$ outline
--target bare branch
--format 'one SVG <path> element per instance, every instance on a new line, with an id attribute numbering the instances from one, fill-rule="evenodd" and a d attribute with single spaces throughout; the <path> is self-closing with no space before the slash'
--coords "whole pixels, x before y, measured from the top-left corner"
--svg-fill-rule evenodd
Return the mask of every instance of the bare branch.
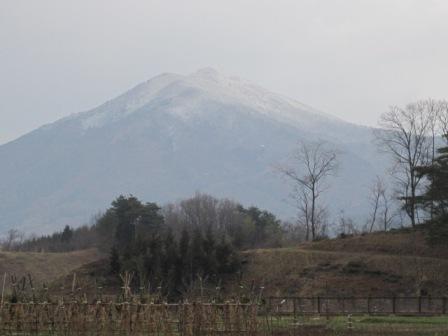
<path id="1" fill-rule="evenodd" d="M 293 182 L 293 196 L 297 203 L 297 207 L 299 211 L 298 222 L 306 227 L 306 239 L 310 239 L 310 233 L 312 239 L 316 239 L 319 233 L 324 227 L 326 212 L 325 207 L 318 204 L 318 200 L 325 187 L 324 183 L 327 177 L 331 176 L 336 170 L 338 165 L 337 160 L 337 152 L 329 147 L 327 143 L 323 142 L 300 142 L 298 148 L 293 155 L 293 164 L 289 166 L 281 166 L 277 167 L 278 171 L 289 180 Z"/>

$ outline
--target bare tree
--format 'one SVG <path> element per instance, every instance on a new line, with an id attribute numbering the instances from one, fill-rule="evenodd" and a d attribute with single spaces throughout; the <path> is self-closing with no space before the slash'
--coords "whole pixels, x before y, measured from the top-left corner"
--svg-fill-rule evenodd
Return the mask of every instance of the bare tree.
<path id="1" fill-rule="evenodd" d="M 394 216 L 393 212 L 391 208 L 392 199 L 391 195 L 389 195 L 386 184 L 383 179 L 379 176 L 377 176 L 370 190 L 370 203 L 372 207 L 369 220 L 367 224 L 368 232 L 372 232 L 376 225 L 380 230 L 387 231 L 390 226 L 391 226 Z"/>
<path id="2" fill-rule="evenodd" d="M 381 222 L 381 229 L 385 231 L 387 231 L 392 225 L 394 221 L 396 214 L 393 210 L 391 204 L 393 201 L 393 199 L 386 189 L 385 192 L 381 195 L 382 203 L 382 209 L 380 214 Z"/>
<path id="3" fill-rule="evenodd" d="M 438 109 L 437 117 L 439 125 L 440 132 L 442 133 L 441 135 L 445 136 L 446 140 L 447 139 L 448 131 L 448 101 L 444 100 L 442 100 L 437 102 L 438 106 L 437 111 Z"/>
<path id="4" fill-rule="evenodd" d="M 428 164 L 431 159 L 432 145 L 431 136 L 431 118 L 424 104 L 420 103 L 409 104 L 404 108 L 395 106 L 381 116 L 380 123 L 381 129 L 376 130 L 375 134 L 382 148 L 389 153 L 390 153 L 394 161 L 394 177 L 396 178 L 398 189 L 400 199 L 404 201 L 404 209 L 411 222 L 414 227 L 418 221 L 418 215 L 416 199 L 418 191 L 422 178 L 419 174 L 416 174 L 416 168 Z"/>
<path id="5" fill-rule="evenodd" d="M 437 100 L 429 98 L 429 99 L 419 101 L 415 103 L 426 115 L 428 119 L 429 123 L 428 137 L 430 138 L 430 152 L 431 162 L 433 163 L 437 153 L 437 149 L 439 146 L 443 135 L 448 134 L 448 102 L 445 100 Z"/>
<path id="6" fill-rule="evenodd" d="M 369 221 L 369 227 L 368 232 L 372 232 L 374 227 L 377 222 L 377 218 L 380 210 L 381 202 L 385 193 L 385 187 L 383 182 L 380 177 L 377 176 L 377 177 L 370 191 L 370 201 L 372 208 L 372 210 Z"/>
<path id="7" fill-rule="evenodd" d="M 320 141 L 318 142 L 301 142 L 298 149 L 293 154 L 293 166 L 281 166 L 277 169 L 294 184 L 293 189 L 293 196 L 297 202 L 299 213 L 299 221 L 304 224 L 306 231 L 306 239 L 309 240 L 311 234 L 313 240 L 318 237 L 319 229 L 322 230 L 325 225 L 326 210 L 324 206 L 318 202 L 319 198 L 326 188 L 325 182 L 326 178 L 333 174 L 337 167 L 337 154 L 335 150 L 330 148 L 325 142 Z"/>
<path id="8" fill-rule="evenodd" d="M 347 216 L 344 210 L 341 210 L 338 217 L 336 225 L 336 232 L 339 236 L 348 235 L 354 235 L 359 234 L 359 230 L 356 225 L 354 220 L 350 217 Z"/>
<path id="9" fill-rule="evenodd" d="M 14 250 L 14 248 L 22 243 L 25 237 L 24 233 L 18 230 L 14 229 L 10 229 L 7 233 L 6 236 L 2 242 L 2 246 L 3 250 L 9 251 Z"/>
<path id="10" fill-rule="evenodd" d="M 284 234 L 284 243 L 286 246 L 291 245 L 289 244 L 294 245 L 300 242 L 302 242 L 306 240 L 306 234 L 305 227 L 301 225 L 296 225 L 296 223 L 292 220 L 290 221 L 285 221 L 282 223 L 282 227 Z"/>
<path id="11" fill-rule="evenodd" d="M 311 220 L 310 191 L 300 185 L 294 185 L 294 191 L 292 194 L 292 196 L 298 209 L 297 226 L 305 229 L 305 238 L 308 242 L 310 235 Z"/>
<path id="12" fill-rule="evenodd" d="M 189 226 L 199 228 L 205 228 L 209 226 L 213 228 L 217 228 L 218 224 L 218 213 L 217 215 L 219 201 L 215 198 L 209 195 L 198 192 L 193 197 L 180 202 L 180 207 L 182 211 L 185 221 Z"/>

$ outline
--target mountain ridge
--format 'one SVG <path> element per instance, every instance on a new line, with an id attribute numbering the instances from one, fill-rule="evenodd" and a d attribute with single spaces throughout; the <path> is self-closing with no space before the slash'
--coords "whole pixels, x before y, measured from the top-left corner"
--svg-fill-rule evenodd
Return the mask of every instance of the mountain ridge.
<path id="1" fill-rule="evenodd" d="M 119 96 L 88 111 L 77 113 L 44 126 L 0 147 L 0 190 L 4 191 L 0 196 L 0 232 L 15 227 L 29 231 L 48 232 L 66 224 L 76 226 L 83 224 L 94 214 L 107 207 L 111 200 L 120 194 L 133 194 L 147 201 L 168 202 L 189 196 L 198 190 L 266 208 L 284 217 L 294 216 L 294 209 L 283 202 L 290 190 L 272 170 L 272 166 L 286 158 L 299 140 L 326 140 L 345 152 L 342 165 L 344 170 L 334 187 L 351 194 L 348 202 L 332 205 L 333 212 L 350 205 L 358 215 L 366 205 L 359 198 L 366 192 L 369 176 L 373 177 L 385 167 L 372 145 L 370 128 L 349 123 L 325 114 L 319 113 L 303 104 L 270 92 L 246 81 L 221 75 L 214 70 L 203 69 L 189 75 L 163 74 L 138 85 Z M 360 168 L 355 171 L 344 171 L 353 164 Z M 354 181 L 358 183 L 358 187 L 350 186 Z"/>
<path id="2" fill-rule="evenodd" d="M 182 85 L 204 91 L 214 94 L 213 99 L 217 100 L 231 97 L 233 100 L 245 98 L 244 102 L 248 107 L 257 108 L 267 108 L 258 102 L 266 97 L 273 99 L 282 99 L 295 109 L 301 109 L 309 114 L 307 117 L 313 114 L 331 120 L 363 127 L 367 126 L 353 124 L 349 122 L 332 115 L 322 112 L 300 102 L 280 94 L 269 91 L 253 83 L 234 76 L 230 77 L 224 76 L 212 68 L 202 68 L 195 72 L 185 76 L 173 73 L 163 73 L 139 84 L 128 90 L 122 94 L 92 109 L 86 111 L 75 113 L 49 124 L 42 126 L 47 127 L 57 123 L 84 117 L 91 114 L 96 114 L 106 109 L 112 108 L 119 111 L 125 117 L 128 113 L 132 113 L 152 101 L 160 91 L 169 88 L 170 85 Z M 134 106 L 123 105 L 131 99 Z M 136 99 L 144 100 L 143 103 L 136 101 Z M 280 113 L 283 112 L 279 109 L 275 112 Z M 86 127 L 95 126 L 86 124 Z M 107 114 L 113 114 L 110 110 Z M 272 112 L 271 117 L 276 116 Z M 290 116 L 291 121 L 294 116 Z M 267 110 L 273 110 L 268 107 Z M 221 87 L 221 91 L 217 90 Z M 226 89 L 230 91 L 225 92 Z"/>

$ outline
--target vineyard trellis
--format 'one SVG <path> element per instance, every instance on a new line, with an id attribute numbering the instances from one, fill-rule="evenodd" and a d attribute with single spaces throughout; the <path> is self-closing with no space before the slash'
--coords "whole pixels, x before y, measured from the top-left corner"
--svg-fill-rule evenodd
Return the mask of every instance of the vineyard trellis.
<path id="1" fill-rule="evenodd" d="M 308 315 L 340 315 L 365 314 L 378 315 L 397 314 L 434 315 L 446 314 L 446 298 L 410 297 L 369 297 L 365 298 L 347 297 L 269 297 L 257 302 L 246 303 L 236 302 L 217 303 L 189 302 L 171 304 L 167 303 L 118 302 L 104 302 L 88 303 L 84 301 L 75 301 L 12 303 L 3 303 L 0 307 L 0 335 L 156 335 L 172 336 L 221 335 L 271 335 L 275 332 L 287 328 L 294 329 L 302 317 Z"/>
<path id="2" fill-rule="evenodd" d="M 41 303 L 24 303 L 4 304 L 0 310 L 0 330 L 2 335 L 26 335 L 30 334 L 55 335 L 180 335 L 188 336 L 225 334 L 230 335 L 259 335 L 262 330 L 269 331 L 269 326 L 259 319 L 259 306 L 255 304 L 234 304 L 230 303 L 222 304 L 190 303 L 172 304 L 99 303 L 94 304 L 76 303 L 63 304 Z"/>
<path id="3" fill-rule="evenodd" d="M 20 336 L 24 335 L 53 336 L 127 335 L 190 336 L 226 335 L 271 336 L 286 330 L 296 336 L 304 316 L 315 315 L 323 316 L 340 315 L 349 316 L 357 314 L 380 315 L 443 315 L 448 313 L 448 301 L 446 297 L 323 297 L 263 297 L 263 287 L 257 288 L 253 284 L 247 287 L 247 293 L 238 293 L 233 298 L 225 299 L 222 294 L 208 297 L 203 295 L 202 285 L 199 297 L 184 298 L 182 302 L 168 303 L 159 290 L 151 291 L 150 287 L 141 287 L 135 292 L 131 291 L 132 274 L 124 273 L 121 277 L 122 282 L 121 293 L 117 295 L 103 295 L 103 288 L 96 285 L 96 291 L 88 296 L 88 291 L 78 286 L 78 282 L 75 273 L 70 287 L 54 292 L 45 285 L 38 289 L 35 288 L 31 276 L 20 278 L 11 275 L 9 292 L 5 292 L 6 274 L 3 278 L 0 306 L 0 335 Z"/>
<path id="4" fill-rule="evenodd" d="M 306 297 L 292 297 L 270 297 L 266 299 L 266 303 L 269 307 L 269 311 L 274 312 L 278 315 L 345 315 L 350 314 L 354 315 L 358 314 L 363 315 L 414 315 L 419 316 L 446 315 L 448 312 L 448 297 L 419 296 L 415 297 L 407 296 L 396 296 L 378 297 L 374 296 L 360 297 L 328 297 L 324 296 Z"/>

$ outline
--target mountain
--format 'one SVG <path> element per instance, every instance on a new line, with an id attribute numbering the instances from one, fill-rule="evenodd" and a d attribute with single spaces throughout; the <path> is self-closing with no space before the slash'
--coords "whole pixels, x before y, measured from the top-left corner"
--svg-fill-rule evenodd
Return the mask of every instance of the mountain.
<path id="1" fill-rule="evenodd" d="M 67 224 L 75 226 L 86 223 L 93 215 L 102 210 L 119 194 L 133 194 L 146 201 L 167 202 L 190 196 L 196 191 L 206 192 L 219 197 L 229 197 L 248 205 L 252 204 L 270 210 L 283 217 L 294 216 L 294 207 L 287 203 L 290 188 L 274 171 L 273 166 L 285 160 L 300 139 L 324 139 L 342 151 L 340 169 L 329 190 L 327 200 L 334 213 L 343 208 L 347 214 L 360 217 L 367 212 L 367 190 L 375 175 L 384 170 L 385 162 L 376 152 L 370 128 L 349 123 L 288 98 L 268 91 L 247 81 L 222 75 L 212 69 L 202 69 L 190 75 L 162 74 L 89 111 L 75 114 L 40 128 L 0 147 L 0 233 L 13 227 L 39 233 L 53 231 Z"/>

